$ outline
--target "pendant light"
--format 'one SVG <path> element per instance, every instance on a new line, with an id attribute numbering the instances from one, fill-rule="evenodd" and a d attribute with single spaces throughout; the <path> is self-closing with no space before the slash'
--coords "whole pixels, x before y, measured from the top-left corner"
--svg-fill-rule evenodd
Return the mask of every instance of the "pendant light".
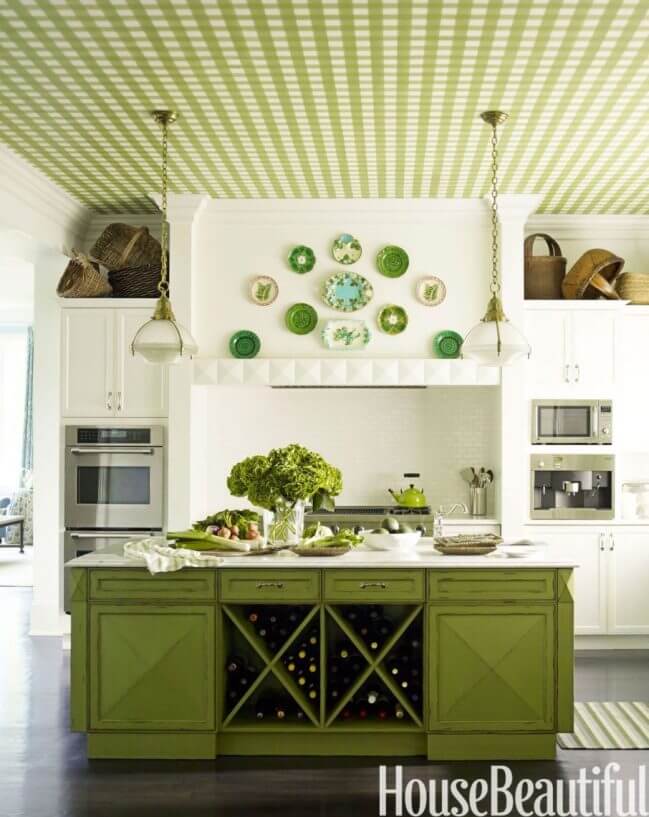
<path id="1" fill-rule="evenodd" d="M 492 245 L 492 265 L 490 289 L 491 295 L 485 315 L 480 323 L 469 331 L 462 345 L 461 357 L 472 359 L 482 365 L 491 366 L 506 366 L 523 357 L 529 357 L 531 352 L 530 345 L 520 331 L 509 322 L 505 315 L 500 297 L 498 230 L 497 181 L 497 127 L 507 119 L 507 114 L 499 111 L 486 111 L 481 114 L 481 118 L 492 127 L 491 145 L 492 149 L 491 207 Z"/>
<path id="2" fill-rule="evenodd" d="M 167 217 L 168 157 L 168 125 L 177 119 L 177 114 L 170 110 L 154 110 L 151 115 L 162 128 L 162 197 L 161 206 L 162 212 L 161 235 L 161 276 L 158 286 L 159 296 L 152 318 L 141 326 L 135 334 L 131 343 L 131 353 L 141 355 L 147 362 L 161 364 L 172 364 L 193 356 L 198 351 L 196 343 L 189 331 L 181 324 L 177 322 L 168 295 L 169 290 L 168 275 L 168 253 L 169 235 Z"/>

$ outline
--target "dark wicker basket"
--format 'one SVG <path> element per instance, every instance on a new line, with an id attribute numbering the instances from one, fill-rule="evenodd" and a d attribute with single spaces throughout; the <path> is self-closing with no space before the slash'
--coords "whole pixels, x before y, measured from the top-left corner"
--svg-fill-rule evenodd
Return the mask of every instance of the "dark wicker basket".
<path id="1" fill-rule="evenodd" d="M 161 256 L 161 245 L 149 232 L 146 227 L 140 227 L 119 223 L 113 223 L 106 227 L 89 252 L 93 259 L 98 261 L 110 270 L 114 270 L 159 264 Z"/>
<path id="2" fill-rule="evenodd" d="M 155 298 L 159 297 L 158 284 L 160 280 L 161 267 L 159 263 L 134 267 L 130 267 L 109 271 L 108 277 L 113 290 L 114 297 L 133 298 Z"/>
<path id="3" fill-rule="evenodd" d="M 528 235 L 524 242 L 524 296 L 526 300 L 545 299 L 560 299 L 562 295 L 562 284 L 566 269 L 566 258 L 562 256 L 561 249 L 557 241 L 546 233 Z M 545 241 L 549 254 L 544 256 L 534 256 L 533 251 L 534 243 L 537 238 Z"/>

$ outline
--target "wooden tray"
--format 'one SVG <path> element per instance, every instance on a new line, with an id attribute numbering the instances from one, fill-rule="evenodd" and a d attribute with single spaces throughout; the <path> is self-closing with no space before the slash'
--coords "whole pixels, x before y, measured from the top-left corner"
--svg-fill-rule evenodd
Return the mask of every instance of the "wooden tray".
<path id="1" fill-rule="evenodd" d="M 437 543 L 433 548 L 444 555 L 456 556 L 485 555 L 492 553 L 497 549 L 495 545 L 456 545 L 448 546 Z"/>
<path id="2" fill-rule="evenodd" d="M 297 547 L 293 548 L 293 552 L 302 557 L 333 557 L 343 555 L 351 550 L 350 546 L 332 547 L 324 548 L 302 547 Z"/>
<path id="3" fill-rule="evenodd" d="M 501 537 L 495 534 L 487 533 L 483 534 L 462 534 L 453 536 L 441 537 L 436 537 L 435 543 L 449 547 L 454 546 L 496 546 L 504 541 Z"/>

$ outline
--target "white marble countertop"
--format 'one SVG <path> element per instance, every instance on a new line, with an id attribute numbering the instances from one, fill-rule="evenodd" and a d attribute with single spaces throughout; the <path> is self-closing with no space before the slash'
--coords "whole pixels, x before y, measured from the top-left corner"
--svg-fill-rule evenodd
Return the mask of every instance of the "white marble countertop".
<path id="1" fill-rule="evenodd" d="M 434 550 L 431 538 L 421 540 L 417 548 L 406 552 L 374 551 L 360 547 L 338 557 L 302 557 L 286 552 L 278 552 L 271 555 L 223 557 L 222 562 L 216 569 L 231 568 L 431 568 L 437 569 L 474 568 L 518 569 L 523 568 L 570 568 L 578 566 L 574 559 L 561 559 L 548 553 L 541 547 L 528 557 L 512 558 L 496 551 L 486 556 L 445 556 Z M 67 562 L 67 566 L 87 568 L 110 568 L 137 567 L 145 564 L 128 559 L 118 553 L 98 552 L 84 555 Z"/>

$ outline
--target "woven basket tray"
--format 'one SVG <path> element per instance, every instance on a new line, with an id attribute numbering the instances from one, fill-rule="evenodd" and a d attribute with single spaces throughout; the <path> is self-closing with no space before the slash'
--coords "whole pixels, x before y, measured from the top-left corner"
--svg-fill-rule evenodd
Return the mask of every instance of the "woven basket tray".
<path id="1" fill-rule="evenodd" d="M 441 545 L 447 548 L 473 546 L 484 547 L 495 546 L 503 542 L 503 538 L 495 534 L 487 533 L 483 534 L 463 534 L 447 537 L 436 537 L 435 543 Z"/>
<path id="2" fill-rule="evenodd" d="M 616 282 L 616 289 L 621 299 L 630 301 L 633 304 L 649 304 L 649 274 L 641 273 L 632 273 L 628 272 L 620 275 Z"/>
<path id="3" fill-rule="evenodd" d="M 438 543 L 434 546 L 436 550 L 444 555 L 456 556 L 481 555 L 487 555 L 493 552 L 497 549 L 495 545 L 461 545 L 447 546 Z"/>
<path id="4" fill-rule="evenodd" d="M 317 548 L 315 547 L 303 547 L 297 546 L 293 550 L 296 554 L 303 557 L 333 557 L 343 555 L 351 550 L 349 546 Z"/>

